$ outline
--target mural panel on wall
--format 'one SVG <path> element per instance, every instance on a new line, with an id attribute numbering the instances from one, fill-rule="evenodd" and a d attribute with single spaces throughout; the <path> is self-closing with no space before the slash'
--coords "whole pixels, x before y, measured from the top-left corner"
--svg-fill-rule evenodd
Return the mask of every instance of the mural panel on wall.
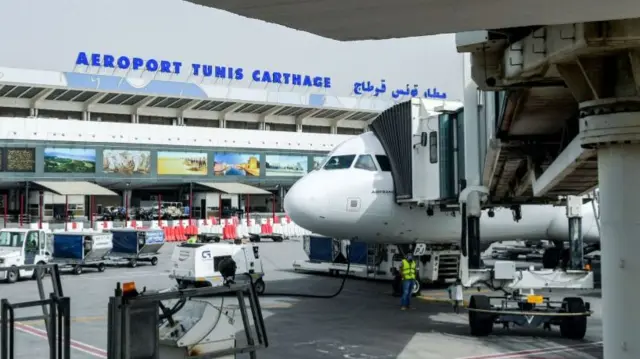
<path id="1" fill-rule="evenodd" d="M 186 152 L 164 151 L 158 151 L 157 170 L 158 175 L 208 175 L 207 162 L 208 158 L 207 153 L 197 152 Z"/>
<path id="2" fill-rule="evenodd" d="M 126 175 L 140 174 L 145 175 L 150 173 L 151 169 L 151 151 L 128 150 L 118 149 L 105 149 L 103 152 L 103 171 L 106 173 L 112 173 Z"/>
<path id="3" fill-rule="evenodd" d="M 11 172 L 35 172 L 35 148 L 6 148 L 6 171 Z"/>
<path id="4" fill-rule="evenodd" d="M 308 170 L 308 156 L 284 155 L 267 155 L 265 163 L 266 172 L 266 176 L 298 177 L 304 176 Z"/>
<path id="5" fill-rule="evenodd" d="M 96 149 L 69 148 L 48 147 L 44 149 L 44 172 L 49 173 L 95 173 L 96 167 Z"/>
<path id="6" fill-rule="evenodd" d="M 213 169 L 215 176 L 243 176 L 256 177 L 260 176 L 260 155 L 256 153 L 215 153 L 214 158 L 214 169 Z"/>
<path id="7" fill-rule="evenodd" d="M 320 168 L 324 163 L 327 157 L 328 156 L 314 156 L 313 159 L 313 166 L 312 170 L 316 170 Z"/>

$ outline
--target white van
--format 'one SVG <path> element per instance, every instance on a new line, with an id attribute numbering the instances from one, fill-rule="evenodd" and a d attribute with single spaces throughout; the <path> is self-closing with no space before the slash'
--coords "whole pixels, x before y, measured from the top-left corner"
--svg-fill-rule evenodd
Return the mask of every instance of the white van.
<path id="1" fill-rule="evenodd" d="M 52 250 L 52 233 L 49 231 L 34 229 L 12 228 L 5 228 L 0 230 L 0 279 L 8 283 L 13 283 L 22 278 L 33 278 L 35 275 L 35 269 L 17 269 L 18 266 L 38 264 L 47 264 L 51 258 Z"/>

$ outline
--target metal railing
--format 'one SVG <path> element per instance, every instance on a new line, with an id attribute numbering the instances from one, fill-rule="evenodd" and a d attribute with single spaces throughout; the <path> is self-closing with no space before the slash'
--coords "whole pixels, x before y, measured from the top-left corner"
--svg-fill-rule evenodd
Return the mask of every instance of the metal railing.
<path id="1" fill-rule="evenodd" d="M 34 270 L 40 300 L 17 302 L 13 303 L 4 298 L 0 300 L 0 359 L 15 359 L 15 332 L 16 322 L 36 320 L 44 320 L 50 349 L 49 359 L 70 359 L 70 299 L 63 296 L 59 267 L 55 265 L 29 265 L 6 268 L 0 268 L 0 271 L 15 270 Z M 41 306 L 43 315 L 16 317 L 16 310 L 29 308 Z M 47 271 L 51 274 L 53 292 L 47 297 L 45 293 L 43 279 Z"/>

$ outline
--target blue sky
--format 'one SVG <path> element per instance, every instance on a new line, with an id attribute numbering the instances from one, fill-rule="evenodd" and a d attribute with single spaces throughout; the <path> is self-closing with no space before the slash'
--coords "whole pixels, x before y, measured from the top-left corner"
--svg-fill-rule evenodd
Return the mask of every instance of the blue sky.
<path id="1" fill-rule="evenodd" d="M 96 149 L 67 148 L 45 148 L 44 153 L 45 157 L 57 157 L 85 161 L 96 162 Z"/>

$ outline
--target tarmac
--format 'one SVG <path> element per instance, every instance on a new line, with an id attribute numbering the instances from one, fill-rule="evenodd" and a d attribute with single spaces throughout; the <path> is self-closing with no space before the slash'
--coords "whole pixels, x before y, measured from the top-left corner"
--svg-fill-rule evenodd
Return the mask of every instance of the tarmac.
<path id="1" fill-rule="evenodd" d="M 392 359 L 535 359 L 602 359 L 602 328 L 599 291 L 556 291 L 546 294 L 558 299 L 567 296 L 583 295 L 592 305 L 593 315 L 589 320 L 588 336 L 582 341 L 572 341 L 561 338 L 558 331 L 546 332 L 541 329 L 515 329 L 507 330 L 496 327 L 492 335 L 485 338 L 476 338 L 469 335 L 467 313 L 453 314 L 446 291 L 441 288 L 423 290 L 422 297 L 413 299 L 413 310 L 400 311 L 398 298 L 392 297 L 389 283 L 348 279 L 342 293 L 333 299 L 316 299 L 266 296 L 261 298 L 269 342 L 269 347 L 258 352 L 258 358 L 275 359 L 289 358 L 296 359 Z M 174 282 L 167 277 L 171 267 L 170 258 L 174 245 L 168 244 L 162 249 L 158 266 L 140 265 L 136 268 L 112 267 L 101 273 L 88 270 L 80 275 L 66 274 L 62 276 L 64 295 L 71 297 L 72 315 L 72 359 L 107 358 L 107 328 L 106 319 L 108 298 L 112 295 L 117 282 L 135 281 L 138 288 L 160 289 L 173 286 Z M 280 243 L 266 241 L 259 244 L 266 275 L 266 293 L 286 293 L 333 294 L 340 287 L 341 278 L 295 273 L 290 268 L 293 260 L 305 258 L 301 241 L 291 240 Z M 16 323 L 16 359 L 48 358 L 48 346 L 42 320 Z M 22 281 L 12 285 L 0 284 L 0 296 L 14 302 L 38 299 L 36 281 Z M 36 315 L 38 310 L 16 312 L 17 316 Z M 469 290 L 465 295 L 470 296 L 476 290 Z M 237 358 L 249 358 L 240 354 Z"/>

